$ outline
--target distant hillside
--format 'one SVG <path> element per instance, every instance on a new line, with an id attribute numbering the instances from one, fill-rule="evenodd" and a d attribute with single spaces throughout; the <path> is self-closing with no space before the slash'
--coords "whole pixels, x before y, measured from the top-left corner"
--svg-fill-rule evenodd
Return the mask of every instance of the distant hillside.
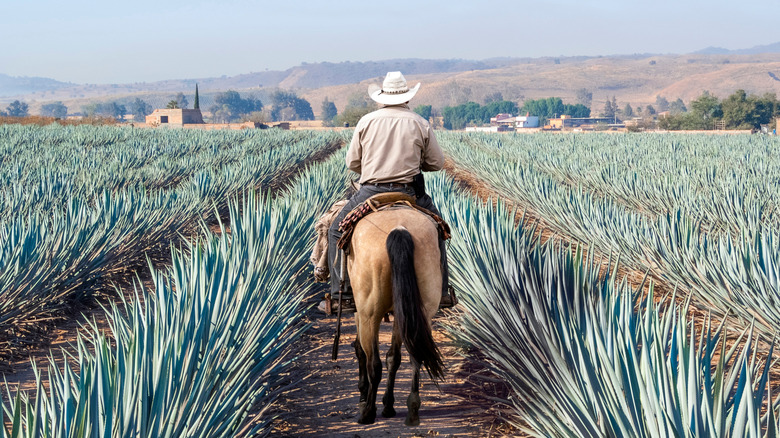
<path id="1" fill-rule="evenodd" d="M 204 88 L 216 89 L 264 87 L 302 88 L 310 89 L 336 85 L 355 83 L 371 78 L 382 77 L 390 70 L 399 70 L 407 74 L 451 73 L 475 70 L 487 70 L 503 67 L 520 61 L 508 58 L 482 61 L 458 60 L 399 59 L 381 61 L 332 63 L 328 62 L 301 65 L 281 72 L 277 71 L 245 74 L 227 78 L 215 78 L 200 80 Z"/>
<path id="2" fill-rule="evenodd" d="M 14 77 L 3 74 L 0 74 L 0 97 L 4 97 L 18 95 L 23 95 L 38 92 L 55 90 L 73 86 L 73 84 L 61 82 L 52 79 L 37 77 Z"/>
<path id="3" fill-rule="evenodd" d="M 574 60 L 564 58 L 539 60 L 488 70 L 479 70 L 445 74 L 408 75 L 408 79 L 414 82 L 420 81 L 423 85 L 413 104 L 431 104 L 435 109 L 473 101 L 482 104 L 487 96 L 499 92 L 503 98 L 520 103 L 526 100 L 553 96 L 562 98 L 565 103 L 576 103 L 577 90 L 584 89 L 593 94 L 591 107 L 596 114 L 603 109 L 607 99 L 615 96 L 621 109 L 627 102 L 633 107 L 655 105 L 656 96 L 663 96 L 670 102 L 680 98 L 687 104 L 706 90 L 723 99 L 739 88 L 755 94 L 780 93 L 780 54 L 757 55 L 666 55 L 619 57 L 602 57 Z M 352 94 L 364 94 L 369 83 L 379 81 L 375 79 L 356 84 L 327 87 L 306 91 L 302 93 L 312 104 L 316 115 L 322 101 L 326 96 L 336 104 L 338 110 L 343 109 Z"/>
<path id="4" fill-rule="evenodd" d="M 780 53 L 780 42 L 778 42 L 773 44 L 756 46 L 750 48 L 731 50 L 720 47 L 710 47 L 694 52 L 694 54 L 715 55 L 732 54 L 741 55 L 745 55 L 769 53 Z"/>
<path id="5" fill-rule="evenodd" d="M 0 97 L 17 97 L 29 100 L 58 100 L 85 99 L 116 95 L 125 95 L 137 93 L 167 93 L 188 92 L 194 89 L 195 83 L 199 84 L 200 90 L 241 90 L 280 87 L 290 89 L 311 89 L 353 83 L 376 77 L 383 77 L 388 70 L 400 70 L 407 74 L 452 73 L 475 70 L 486 70 L 504 67 L 523 61 L 516 58 L 498 58 L 492 60 L 476 61 L 452 59 L 447 60 L 403 59 L 363 62 L 319 63 L 305 64 L 282 71 L 256 72 L 228 77 L 168 80 L 148 83 L 118 84 L 66 84 L 49 79 L 33 78 L 8 78 L 16 81 L 6 87 L 1 81 L 4 76 L 0 75 Z M 23 79 L 30 79 L 26 83 L 26 88 L 21 86 Z"/>
<path id="6" fill-rule="evenodd" d="M 380 83 L 387 71 L 401 70 L 410 82 L 422 82 L 423 86 L 412 104 L 430 104 L 436 109 L 472 101 L 484 104 L 486 97 L 500 93 L 503 98 L 521 104 L 524 100 L 555 96 L 563 99 L 565 103 L 576 103 L 577 90 L 584 89 L 591 93 L 594 114 L 603 110 L 606 99 L 615 97 L 620 107 L 629 104 L 635 107 L 655 104 L 656 96 L 663 96 L 670 102 L 680 98 L 687 104 L 706 90 L 723 99 L 739 88 L 755 94 L 780 93 L 780 52 L 753 55 L 727 54 L 656 55 L 648 54 L 596 57 L 499 58 L 480 61 L 405 59 L 370 62 L 351 62 L 306 64 L 283 71 L 252 73 L 230 77 L 172 80 L 148 83 L 97 85 L 93 84 L 64 84 L 51 80 L 43 91 L 3 97 L 0 93 L 0 108 L 4 108 L 13 98 L 28 102 L 31 114 L 36 114 L 43 103 L 62 100 L 71 113 L 78 112 L 88 103 L 117 101 L 126 105 L 138 97 L 154 107 L 162 107 L 182 91 L 192 103 L 196 81 L 200 88 L 201 107 L 207 112 L 216 93 L 230 89 L 238 91 L 244 96 L 252 95 L 266 103 L 271 92 L 278 87 L 292 90 L 309 101 L 315 114 L 319 114 L 322 102 L 326 97 L 335 104 L 339 111 L 343 110 L 352 96 L 365 96 L 368 84 Z"/>

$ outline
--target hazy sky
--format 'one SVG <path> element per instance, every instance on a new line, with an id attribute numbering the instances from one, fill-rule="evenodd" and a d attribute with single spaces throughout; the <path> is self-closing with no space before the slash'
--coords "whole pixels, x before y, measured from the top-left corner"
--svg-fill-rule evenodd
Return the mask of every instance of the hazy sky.
<path id="1" fill-rule="evenodd" d="M 272 1 L 226 0 L 218 2 L 171 0 L 98 1 L 76 0 L 4 0 L 0 20 L 0 73 L 16 76 L 39 76 L 80 83 L 120 83 L 220 76 L 270 70 L 283 70 L 301 63 L 381 60 L 399 58 L 457 58 L 478 60 L 493 57 L 522 57 L 648 53 L 687 53 L 711 46 L 735 49 L 780 42 L 780 0 L 657 0 L 653 1 L 609 0 L 461 1 L 389 0 Z"/>

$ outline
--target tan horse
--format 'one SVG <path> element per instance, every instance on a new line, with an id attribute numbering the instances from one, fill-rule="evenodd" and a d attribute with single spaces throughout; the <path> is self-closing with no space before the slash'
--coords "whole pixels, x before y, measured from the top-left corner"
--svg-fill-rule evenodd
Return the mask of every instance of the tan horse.
<path id="1" fill-rule="evenodd" d="M 381 414 L 385 417 L 395 417 L 393 389 L 401 358 L 401 344 L 405 344 L 410 355 L 414 370 L 411 392 L 407 398 L 408 413 L 405 421 L 406 425 L 419 425 L 419 368 L 424 366 L 434 383 L 443 378 L 444 369 L 440 353 L 434 342 L 431 331 L 431 319 L 438 310 L 442 288 L 442 278 L 437 226 L 427 216 L 413 209 L 402 208 L 375 212 L 364 218 L 356 225 L 352 239 L 347 264 L 356 306 L 357 339 L 355 343 L 356 354 L 359 361 L 359 423 L 370 424 L 375 421 L 377 391 L 382 375 L 382 366 L 378 349 L 378 335 L 380 322 L 385 314 L 392 310 L 394 314 L 392 341 L 386 357 L 388 370 L 387 388 L 383 399 L 384 409 Z"/>

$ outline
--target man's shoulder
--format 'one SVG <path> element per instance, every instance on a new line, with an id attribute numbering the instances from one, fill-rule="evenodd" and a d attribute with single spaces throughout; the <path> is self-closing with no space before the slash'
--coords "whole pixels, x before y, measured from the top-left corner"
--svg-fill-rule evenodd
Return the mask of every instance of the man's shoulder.
<path id="1" fill-rule="evenodd" d="M 386 106 L 378 109 L 367 114 L 361 118 L 359 123 L 364 121 L 367 123 L 372 120 L 381 119 L 387 119 L 396 118 L 409 119 L 425 125 L 429 124 L 424 118 L 406 106 L 398 105 L 400 106 Z"/>

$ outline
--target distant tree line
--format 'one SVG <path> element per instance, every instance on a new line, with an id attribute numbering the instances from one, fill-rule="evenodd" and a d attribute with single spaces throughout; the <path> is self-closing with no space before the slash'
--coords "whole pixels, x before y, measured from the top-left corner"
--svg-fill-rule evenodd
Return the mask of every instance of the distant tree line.
<path id="1" fill-rule="evenodd" d="M 46 117 L 52 117 L 56 118 L 63 119 L 67 118 L 68 108 L 60 101 L 42 105 L 40 111 L 40 115 Z"/>
<path id="2" fill-rule="evenodd" d="M 534 116 L 538 116 L 542 125 L 546 124 L 549 119 L 566 115 L 577 118 L 581 118 L 590 117 L 591 112 L 590 108 L 581 103 L 573 104 L 564 104 L 561 98 L 555 97 L 550 97 L 545 99 L 527 100 L 524 102 L 520 113 L 528 113 Z"/>
<path id="3" fill-rule="evenodd" d="M 270 108 L 266 107 L 261 100 L 251 95 L 243 99 L 238 91 L 230 90 L 216 94 L 214 98 L 214 104 L 209 109 L 212 115 L 212 121 L 220 123 L 228 123 L 243 120 L 258 122 L 277 121 L 314 120 L 314 114 L 310 103 L 306 100 L 297 96 L 294 92 L 278 89 L 270 94 Z"/>
<path id="4" fill-rule="evenodd" d="M 722 100 L 706 91 L 687 105 L 679 98 L 671 102 L 662 96 L 656 96 L 655 104 L 635 107 L 628 103 L 620 107 L 615 97 L 607 97 L 601 117 L 617 119 L 642 118 L 652 128 L 657 113 L 661 114 L 657 121 L 658 128 L 670 130 L 708 130 L 721 126 L 727 129 L 758 129 L 763 125 L 774 127 L 776 118 L 780 115 L 780 103 L 775 94 L 753 95 L 741 89 Z M 483 105 L 472 102 L 442 108 L 440 112 L 429 105 L 418 105 L 412 110 L 424 118 L 435 122 L 434 113 L 442 116 L 442 126 L 447 129 L 462 129 L 470 125 L 485 125 L 500 112 L 515 115 L 528 113 L 539 117 L 542 124 L 551 118 L 566 115 L 578 118 L 591 116 L 591 110 L 585 103 L 592 103 L 592 93 L 585 89 L 577 90 L 576 104 L 566 104 L 558 97 L 525 100 L 520 108 L 515 102 L 504 100 L 500 91 L 486 96 Z M 260 122 L 290 120 L 314 120 L 314 114 L 310 103 L 289 90 L 276 89 L 267 96 L 268 106 L 252 95 L 243 97 L 234 89 L 214 95 L 214 105 L 209 108 L 214 122 L 230 122 L 248 120 Z M 321 118 L 324 126 L 355 126 L 362 116 L 377 109 L 377 105 L 364 92 L 351 95 L 343 110 L 339 112 L 335 104 L 326 97 L 321 104 Z M 131 101 L 90 103 L 81 107 L 81 112 L 88 117 L 101 117 L 122 119 L 131 114 L 134 120 L 143 121 L 154 109 L 150 104 L 138 97 Z M 61 101 L 41 105 L 40 116 L 66 119 L 70 110 Z M 15 100 L 4 109 L 0 109 L 0 116 L 24 117 L 29 115 L 28 103 Z M 187 108 L 189 101 L 183 93 L 178 93 L 168 104 L 168 108 Z"/>
<path id="5" fill-rule="evenodd" d="M 246 98 L 242 98 L 239 93 L 233 90 L 229 90 L 222 93 L 218 93 L 214 98 L 214 104 L 209 109 L 212 115 L 213 121 L 217 123 L 229 123 L 239 120 L 242 116 L 261 111 L 264 108 L 262 102 L 252 96 Z"/>
<path id="6" fill-rule="evenodd" d="M 706 91 L 697 98 L 690 102 L 689 110 L 683 106 L 672 111 L 671 104 L 669 114 L 659 117 L 657 126 L 662 129 L 673 130 L 708 130 L 715 129 L 716 122 L 722 122 L 725 129 L 760 129 L 761 125 L 772 125 L 780 113 L 780 103 L 774 93 L 767 93 L 761 96 L 750 94 L 741 89 L 722 100 Z"/>
<path id="7" fill-rule="evenodd" d="M 484 106 L 474 102 L 469 102 L 460 105 L 443 107 L 441 111 L 443 119 L 442 123 L 444 128 L 449 129 L 462 129 L 469 125 L 479 125 L 489 123 L 491 118 L 500 113 L 504 113 L 517 114 L 519 109 L 515 102 L 507 101 L 496 101 L 488 103 Z"/>
<path id="8" fill-rule="evenodd" d="M 485 99 L 490 102 L 483 105 L 471 102 L 452 107 L 445 107 L 441 110 L 443 118 L 443 127 L 447 129 L 462 129 L 469 125 L 479 125 L 489 123 L 491 118 L 500 113 L 506 113 L 514 115 L 527 113 L 540 118 L 540 122 L 544 123 L 551 118 L 566 115 L 573 117 L 590 117 L 590 108 L 582 104 L 564 104 L 561 98 L 553 97 L 535 100 L 531 99 L 524 101 L 522 108 L 512 101 Z"/>
<path id="9" fill-rule="evenodd" d="M 99 103 L 92 103 L 82 106 L 82 112 L 88 117 L 109 117 L 117 119 L 122 119 L 128 113 L 125 105 L 115 101 L 111 102 Z"/>

